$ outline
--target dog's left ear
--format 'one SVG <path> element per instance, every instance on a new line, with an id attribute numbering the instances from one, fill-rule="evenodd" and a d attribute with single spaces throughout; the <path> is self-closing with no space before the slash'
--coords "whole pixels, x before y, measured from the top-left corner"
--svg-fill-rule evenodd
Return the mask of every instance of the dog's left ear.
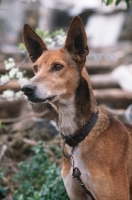
<path id="1" fill-rule="evenodd" d="M 65 48 L 72 54 L 76 55 L 76 57 L 80 62 L 85 59 L 86 55 L 88 55 L 89 51 L 89 49 L 87 43 L 87 38 L 85 30 L 82 22 L 79 16 L 75 16 L 77 17 L 74 17 L 70 25 L 68 30 L 67 37 L 66 39 L 64 48 Z"/>
<path id="2" fill-rule="evenodd" d="M 32 62 L 34 62 L 42 55 L 43 51 L 47 50 L 47 47 L 43 40 L 36 34 L 28 24 L 25 24 L 23 28 L 23 38 L 26 49 Z"/>

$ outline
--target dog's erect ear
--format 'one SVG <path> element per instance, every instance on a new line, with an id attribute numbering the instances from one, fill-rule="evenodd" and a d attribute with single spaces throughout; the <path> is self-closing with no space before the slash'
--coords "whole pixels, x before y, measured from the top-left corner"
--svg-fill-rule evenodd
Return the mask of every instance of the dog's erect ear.
<path id="1" fill-rule="evenodd" d="M 23 37 L 25 46 L 30 58 L 32 62 L 34 62 L 40 57 L 43 52 L 43 51 L 47 50 L 47 46 L 46 45 L 43 41 L 32 29 L 28 24 L 25 24 L 23 30 Z"/>
<path id="2" fill-rule="evenodd" d="M 77 55 L 81 58 L 87 57 L 86 56 L 89 52 L 88 46 L 87 43 L 87 38 L 85 30 L 82 22 L 80 18 L 81 17 L 75 16 L 77 17 L 74 17 L 69 27 L 66 40 L 65 43 L 65 47 L 68 51 Z"/>

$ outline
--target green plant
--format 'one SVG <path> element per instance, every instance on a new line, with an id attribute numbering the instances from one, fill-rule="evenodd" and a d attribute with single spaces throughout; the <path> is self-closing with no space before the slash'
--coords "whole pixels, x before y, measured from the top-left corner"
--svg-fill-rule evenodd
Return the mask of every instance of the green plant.
<path id="1" fill-rule="evenodd" d="M 0 168 L 0 199 L 3 197 L 5 197 L 7 192 L 7 187 L 6 187 L 1 184 L 3 181 L 3 176 L 4 178 L 2 170 Z"/>
<path id="2" fill-rule="evenodd" d="M 63 29 L 58 30 L 54 31 L 51 33 L 50 34 L 48 30 L 44 31 L 43 31 L 38 28 L 36 28 L 35 31 L 44 41 L 46 44 L 48 48 L 52 48 L 56 46 L 56 45 L 61 46 L 63 45 L 66 38 L 66 34 L 63 30 Z M 24 52 L 26 52 L 25 46 L 24 43 L 20 43 L 19 45 L 19 49 Z"/>
<path id="3" fill-rule="evenodd" d="M 30 161 L 31 162 L 21 162 L 19 166 L 19 172 L 16 174 L 15 179 L 16 179 L 18 183 L 18 187 L 17 191 L 15 191 L 13 200 L 63 200 L 68 200 L 68 199 L 63 183 L 60 173 L 60 168 L 51 162 L 47 154 L 47 150 L 44 146 L 43 142 L 39 142 L 38 146 L 33 148 L 33 150 L 35 154 Z"/>
<path id="4" fill-rule="evenodd" d="M 5 127 L 2 123 L 1 119 L 0 121 L 0 129 L 4 129 Z M 1 175 L 0 177 L 1 179 Z"/>
<path id="5" fill-rule="evenodd" d="M 62 154 L 58 146 L 57 148 L 55 144 L 51 144 L 49 147 L 49 149 L 51 149 L 55 154 L 57 158 L 61 158 L 62 156 Z"/>
<path id="6" fill-rule="evenodd" d="M 116 6 L 123 1 L 125 1 L 126 5 L 127 5 L 127 9 L 130 9 L 132 1 L 132 0 L 116 0 L 115 3 Z M 113 3 L 113 0 L 103 0 L 101 1 L 107 5 L 107 6 Z"/>

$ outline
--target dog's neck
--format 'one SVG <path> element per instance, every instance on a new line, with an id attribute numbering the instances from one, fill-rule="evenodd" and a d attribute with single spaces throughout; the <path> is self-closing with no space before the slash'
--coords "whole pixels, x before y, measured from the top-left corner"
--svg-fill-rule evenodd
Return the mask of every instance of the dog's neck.
<path id="1" fill-rule="evenodd" d="M 75 103 L 74 104 L 75 100 L 75 97 L 73 96 L 68 99 L 67 100 L 63 99 L 60 100 L 57 106 L 57 111 L 58 115 L 57 116 L 57 124 L 60 132 L 64 134 L 65 135 L 69 135 L 75 132 L 76 129 L 77 131 L 77 125 L 75 120 L 76 116 L 76 112 Z"/>
<path id="2" fill-rule="evenodd" d="M 88 76 L 84 74 L 85 75 L 81 77 L 79 84 L 74 95 L 67 99 L 60 99 L 54 106 L 54 107 L 58 114 L 57 117 L 57 121 L 58 127 L 60 132 L 67 136 L 68 135 L 74 134 L 76 131 L 80 129 L 85 125 L 89 118 L 91 114 L 91 113 L 95 113 L 97 111 L 97 107 L 96 103 L 91 87 Z"/>

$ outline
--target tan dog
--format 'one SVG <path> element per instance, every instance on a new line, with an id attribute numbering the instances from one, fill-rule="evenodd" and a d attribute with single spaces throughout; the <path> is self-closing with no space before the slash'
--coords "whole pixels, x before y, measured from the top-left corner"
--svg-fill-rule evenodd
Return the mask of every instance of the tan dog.
<path id="1" fill-rule="evenodd" d="M 97 106 L 90 82 L 90 80 L 85 68 L 85 63 L 86 57 L 89 52 L 86 34 L 82 23 L 79 17 L 75 17 L 72 21 L 69 28 L 65 44 L 63 48 L 56 50 L 48 50 L 46 45 L 38 35 L 31 29 L 29 25 L 25 24 L 23 33 L 25 45 L 28 53 L 33 64 L 33 68 L 35 75 L 22 89 L 30 101 L 35 103 L 44 102 L 50 103 L 56 111 L 57 115 L 57 122 L 60 133 L 62 133 L 62 148 L 64 155 L 62 169 L 62 175 L 65 186 L 70 199 L 71 200 L 132 200 L 132 126 L 124 124 L 111 116 L 105 111 L 101 109 Z M 79 169 L 79 175 L 73 173 L 73 169 Z"/>

